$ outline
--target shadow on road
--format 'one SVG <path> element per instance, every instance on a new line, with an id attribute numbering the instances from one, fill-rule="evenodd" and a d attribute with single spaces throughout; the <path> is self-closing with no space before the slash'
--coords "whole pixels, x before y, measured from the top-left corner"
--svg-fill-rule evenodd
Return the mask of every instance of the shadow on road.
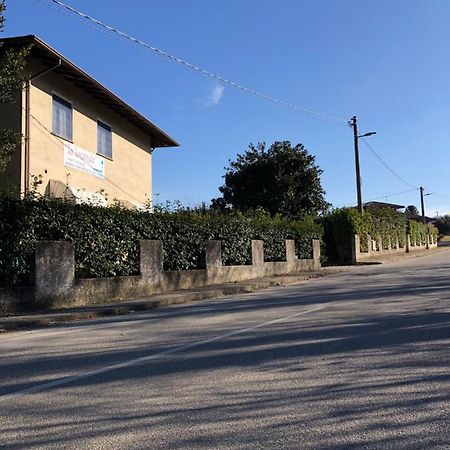
<path id="1" fill-rule="evenodd" d="M 348 276 L 348 283 L 324 285 L 320 293 L 312 284 L 301 288 L 281 290 L 270 300 L 258 298 L 231 299 L 211 308 L 195 305 L 159 313 L 148 320 L 167 320 L 174 316 L 228 314 L 233 321 L 233 314 L 275 308 L 279 309 L 322 304 L 330 306 L 326 314 L 271 325 L 270 330 L 261 329 L 209 343 L 170 357 L 80 380 L 64 387 L 66 401 L 55 405 L 42 421 L 31 429 L 28 424 L 39 414 L 31 408 L 9 405 L 8 409 L 22 419 L 2 428 L 3 442 L 10 449 L 44 447 L 58 444 L 58 436 L 64 433 L 68 445 L 81 439 L 86 427 L 91 436 L 106 440 L 113 435 L 128 435 L 149 427 L 160 432 L 169 448 L 208 448 L 220 446 L 225 438 L 236 448 L 250 448 L 257 437 L 269 446 L 277 444 L 272 439 L 281 433 L 287 441 L 309 436 L 315 444 L 301 445 L 296 448 L 339 449 L 374 448 L 444 448 L 448 443 L 448 407 L 450 399 L 450 311 L 432 309 L 431 298 L 450 299 L 450 265 L 401 273 L 398 277 L 389 273 L 389 268 Z M 149 349 L 144 347 L 116 350 L 112 342 L 110 348 L 95 354 L 73 353 L 63 357 L 43 355 L 25 362 L 3 361 L 0 368 L 4 373 L 43 372 L 49 377 L 40 382 L 52 381 L 64 367 L 76 367 L 78 372 L 154 354 L 167 349 L 165 345 Z M 370 310 L 381 299 L 387 306 L 391 300 L 398 303 L 410 299 L 418 305 L 429 304 L 428 308 L 398 312 Z M 348 316 L 339 312 L 339 303 L 344 301 L 367 306 L 368 314 L 363 308 Z M 0 388 L 0 395 L 31 387 L 30 383 L 5 383 Z M 237 372 L 246 374 L 253 381 L 250 385 L 228 380 L 227 375 Z M 198 330 L 180 332 L 180 342 L 199 341 Z M 80 390 L 91 394 L 88 403 L 71 405 Z M 182 430 L 201 428 L 201 438 L 191 436 Z M 357 443 L 345 439 L 346 433 L 359 436 Z M 229 432 L 244 421 L 246 430 Z M 444 433 L 433 432 L 434 427 L 445 429 Z M 136 397 L 142 404 L 136 413 Z M 387 282 L 374 281 L 388 275 Z M 132 322 L 137 316 L 122 319 Z"/>

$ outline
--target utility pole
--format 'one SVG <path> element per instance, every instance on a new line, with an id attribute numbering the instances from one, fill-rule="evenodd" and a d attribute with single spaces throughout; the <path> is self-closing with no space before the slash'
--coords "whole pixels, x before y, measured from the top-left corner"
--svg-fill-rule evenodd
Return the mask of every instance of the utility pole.
<path id="1" fill-rule="evenodd" d="M 423 223 L 425 223 L 425 217 L 424 200 L 424 188 L 422 187 L 420 187 L 421 206 L 422 220 Z"/>
<path id="2" fill-rule="evenodd" d="M 363 213 L 362 193 L 361 186 L 360 164 L 359 157 L 359 153 L 358 138 L 359 140 L 357 125 L 357 117 L 353 116 L 350 122 L 350 126 L 353 126 L 354 138 L 355 164 L 356 178 L 357 196 L 357 200 L 358 212 Z"/>

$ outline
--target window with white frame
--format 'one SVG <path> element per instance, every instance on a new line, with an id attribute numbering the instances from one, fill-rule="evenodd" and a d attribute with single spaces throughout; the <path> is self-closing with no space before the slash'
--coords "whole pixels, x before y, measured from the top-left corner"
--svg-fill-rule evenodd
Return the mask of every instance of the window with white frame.
<path id="1" fill-rule="evenodd" d="M 73 139 L 73 114 L 72 105 L 65 100 L 53 94 L 52 99 L 52 132 L 56 135 L 67 140 L 72 141 Z"/>
<path id="2" fill-rule="evenodd" d="M 97 153 L 110 159 L 112 159 L 112 134 L 111 127 L 107 125 L 100 121 L 97 121 Z"/>

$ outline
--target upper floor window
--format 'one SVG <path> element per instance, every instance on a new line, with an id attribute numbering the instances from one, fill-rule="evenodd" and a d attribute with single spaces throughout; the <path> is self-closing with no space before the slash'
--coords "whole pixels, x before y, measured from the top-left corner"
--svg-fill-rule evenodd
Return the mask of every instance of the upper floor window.
<path id="1" fill-rule="evenodd" d="M 73 140 L 73 113 L 72 106 L 70 103 L 55 95 L 53 95 L 52 100 L 52 132 L 58 136 L 71 141 Z"/>
<path id="2" fill-rule="evenodd" d="M 99 121 L 97 123 L 97 153 L 110 159 L 112 159 L 112 134 L 111 127 Z"/>

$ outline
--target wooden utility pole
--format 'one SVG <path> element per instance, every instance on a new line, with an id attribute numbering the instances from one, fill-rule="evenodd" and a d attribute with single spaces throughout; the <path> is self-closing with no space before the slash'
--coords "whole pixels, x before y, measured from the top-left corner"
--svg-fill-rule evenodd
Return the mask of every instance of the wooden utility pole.
<path id="1" fill-rule="evenodd" d="M 420 194 L 421 202 L 421 206 L 422 222 L 425 223 L 425 217 L 424 200 L 424 188 L 422 187 L 420 187 Z"/>
<path id="2" fill-rule="evenodd" d="M 360 164 L 359 155 L 359 150 L 358 141 L 359 137 L 358 134 L 357 121 L 357 117 L 353 116 L 349 124 L 353 127 L 354 136 L 354 140 L 355 162 L 356 180 L 357 194 L 357 204 L 359 212 L 363 213 L 362 191 L 361 186 Z"/>

